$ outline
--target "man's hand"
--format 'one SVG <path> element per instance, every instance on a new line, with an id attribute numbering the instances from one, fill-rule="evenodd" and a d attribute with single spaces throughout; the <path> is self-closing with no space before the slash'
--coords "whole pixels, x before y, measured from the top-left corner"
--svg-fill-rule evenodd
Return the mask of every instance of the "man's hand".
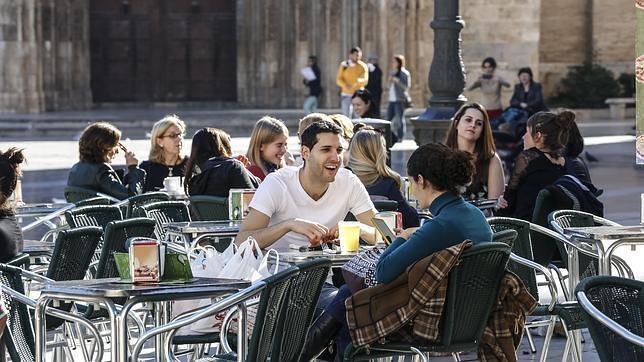
<path id="1" fill-rule="evenodd" d="M 325 226 L 321 224 L 306 220 L 297 218 L 290 221 L 289 228 L 290 230 L 305 236 L 309 239 L 311 246 L 316 246 L 320 244 L 323 238 L 329 233 L 329 229 Z"/>
<path id="2" fill-rule="evenodd" d="M 322 242 L 330 242 L 339 237 L 339 230 L 337 225 L 331 228 L 330 228 L 326 235 L 322 238 Z"/>
<path id="3" fill-rule="evenodd" d="M 285 163 L 287 166 L 291 166 L 295 165 L 295 158 L 290 151 L 286 151 L 286 152 L 284 155 L 284 159 Z"/>

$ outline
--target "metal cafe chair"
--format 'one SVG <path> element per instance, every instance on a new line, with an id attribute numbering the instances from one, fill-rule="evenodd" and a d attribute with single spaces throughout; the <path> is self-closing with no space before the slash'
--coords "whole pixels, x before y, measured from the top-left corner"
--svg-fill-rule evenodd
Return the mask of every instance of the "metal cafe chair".
<path id="1" fill-rule="evenodd" d="M 536 351 L 528 329 L 547 325 L 547 330 L 540 358 L 541 362 L 546 360 L 556 321 L 560 319 L 568 338 L 565 349 L 564 355 L 568 354 L 572 345 L 575 356 L 579 357 L 581 353 L 577 348 L 577 344 L 573 343 L 573 331 L 578 330 L 585 327 L 578 304 L 574 301 L 569 301 L 559 302 L 557 288 L 553 278 L 551 270 L 557 268 L 553 266 L 549 269 L 533 260 L 532 243 L 532 235 L 538 233 L 554 239 L 570 247 L 577 247 L 573 243 L 553 231 L 524 220 L 505 217 L 492 217 L 487 220 L 494 232 L 511 229 L 517 231 L 518 235 L 512 247 L 513 256 L 508 264 L 508 269 L 520 277 L 534 298 L 539 301 L 539 293 L 537 279 L 537 274 L 543 275 L 546 279 L 545 284 L 549 289 L 551 300 L 547 305 L 540 303 L 530 316 L 546 318 L 541 320 L 537 320 L 526 323 L 526 332 L 532 352 Z M 566 286 L 562 285 L 565 291 Z M 582 248 L 580 252 L 585 252 Z"/>
<path id="2" fill-rule="evenodd" d="M 576 288 L 576 294 L 582 309 L 582 315 L 585 320 L 601 361 L 644 361 L 644 282 L 635 280 L 610 276 L 594 276 L 581 281 Z"/>
<path id="3" fill-rule="evenodd" d="M 365 360 L 370 360 L 382 357 L 410 355 L 414 354 L 420 357 L 422 361 L 427 361 L 425 352 L 450 352 L 455 353 L 474 349 L 478 347 L 489 317 L 496 300 L 499 286 L 505 270 L 510 253 L 510 245 L 496 242 L 475 245 L 464 251 L 457 266 L 453 268 L 448 277 L 448 287 L 441 327 L 440 339 L 434 343 L 419 344 L 397 343 L 375 344 L 365 347 L 357 348 L 350 344 L 344 352 L 344 361 Z M 471 303 L 474 299 L 478 303 Z"/>
<path id="4" fill-rule="evenodd" d="M 205 195 L 190 195 L 189 202 L 190 208 L 196 220 L 205 221 L 212 221 L 227 220 L 229 219 L 228 204 L 228 197 L 221 197 Z"/>
<path id="5" fill-rule="evenodd" d="M 222 355 L 213 356 L 212 360 L 223 360 L 237 359 L 237 354 L 242 353 L 241 359 L 247 361 L 266 361 L 271 355 L 273 342 L 279 326 L 279 318 L 292 281 L 298 274 L 300 270 L 296 267 L 291 267 L 265 279 L 257 282 L 245 289 L 204 308 L 181 315 L 170 323 L 147 331 L 139 338 L 132 352 L 132 360 L 137 360 L 146 341 L 161 333 L 166 333 L 165 342 L 167 360 L 175 360 L 172 349 L 172 340 L 179 328 L 186 326 L 204 318 L 227 310 L 233 307 L 239 308 L 241 312 L 238 318 L 239 328 L 237 339 L 238 352 L 229 352 Z M 259 294 L 255 324 L 249 341 L 246 337 L 246 302 Z M 202 361 L 211 360 L 209 357 Z"/>

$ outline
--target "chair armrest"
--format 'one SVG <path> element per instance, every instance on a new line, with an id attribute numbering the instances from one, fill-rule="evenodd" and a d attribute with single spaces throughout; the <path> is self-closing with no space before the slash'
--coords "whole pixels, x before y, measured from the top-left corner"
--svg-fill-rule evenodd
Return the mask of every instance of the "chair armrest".
<path id="1" fill-rule="evenodd" d="M 575 249 L 580 253 L 597 259 L 598 257 L 597 253 L 595 253 L 589 250 L 581 248 L 576 244 L 565 237 L 563 235 L 542 226 L 536 224 L 530 223 L 530 231 L 534 231 L 540 233 L 557 240 L 563 244 L 567 247 L 570 247 Z"/>
<path id="2" fill-rule="evenodd" d="M 172 346 L 171 342 L 174 335 L 178 329 L 198 321 L 205 317 L 221 312 L 231 307 L 242 303 L 260 293 L 266 286 L 265 282 L 259 281 L 251 286 L 227 297 L 207 307 L 192 313 L 184 315 L 163 326 L 157 327 L 146 331 L 138 340 L 132 350 L 132 356 L 131 360 L 135 361 L 139 359 L 139 355 L 146 341 L 159 334 L 171 331 L 171 333 L 167 333 L 166 338 L 166 346 Z M 168 347 L 167 354 L 167 360 L 171 361 L 175 360 L 173 355 L 171 347 Z"/>
<path id="3" fill-rule="evenodd" d="M 551 300 L 548 307 L 548 310 L 551 311 L 554 309 L 555 305 L 558 301 L 558 293 L 556 285 L 552 277 L 547 268 L 530 260 L 521 257 L 511 252 L 510 256 L 510 260 L 522 265 L 533 269 L 541 273 L 545 276 L 547 283 L 551 296 Z"/>
<path id="4" fill-rule="evenodd" d="M 6 264 L 9 265 L 17 267 L 22 267 L 29 264 L 30 255 L 25 253 L 20 253 L 15 257 L 7 262 Z"/>
<path id="5" fill-rule="evenodd" d="M 104 353 L 104 345 L 100 333 L 95 325 L 85 318 L 78 315 L 47 306 L 45 310 L 45 314 L 55 317 L 60 318 L 68 322 L 78 323 L 87 328 L 97 341 L 98 348 L 96 361 L 101 361 Z M 35 309 L 37 302 L 33 299 L 30 298 L 15 290 L 4 285 L 0 284 L 0 289 L 5 292 L 11 295 L 13 299 L 25 305 L 30 308 Z"/>
<path id="6" fill-rule="evenodd" d="M 634 334 L 617 323 L 604 314 L 591 303 L 584 292 L 580 290 L 581 291 L 577 291 L 577 299 L 579 304 L 591 317 L 629 342 L 634 344 L 640 347 L 644 347 L 644 337 Z"/>
<path id="7" fill-rule="evenodd" d="M 230 309 L 226 314 L 222 323 L 220 334 L 220 343 L 225 354 L 233 351 L 228 342 L 228 332 L 230 323 L 233 321 L 233 316 L 238 313 L 239 309 L 237 308 L 235 309 Z M 245 303 L 247 307 L 254 306 L 259 304 L 259 299 L 253 299 Z"/>

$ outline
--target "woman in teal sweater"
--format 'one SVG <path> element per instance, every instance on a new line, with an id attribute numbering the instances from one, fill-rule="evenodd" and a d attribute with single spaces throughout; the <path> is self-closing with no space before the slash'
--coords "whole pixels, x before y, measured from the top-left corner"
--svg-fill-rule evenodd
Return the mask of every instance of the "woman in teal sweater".
<path id="1" fill-rule="evenodd" d="M 492 241 L 492 233 L 485 217 L 481 211 L 461 198 L 462 189 L 470 182 L 474 171 L 471 155 L 463 151 L 453 150 L 441 144 L 429 144 L 419 147 L 410 157 L 406 166 L 413 193 L 422 208 L 428 208 L 434 218 L 425 222 L 421 227 L 402 230 L 396 239 L 381 255 L 376 268 L 376 277 L 379 283 L 387 283 L 393 281 L 411 265 L 435 252 L 457 244 L 469 238 L 474 244 Z M 324 308 L 324 313 L 318 317 L 308 332 L 305 348 L 299 361 L 311 360 L 323 350 L 331 339 L 335 338 L 340 356 L 351 341 L 347 327 L 345 301 L 352 293 L 346 285 L 339 289 L 333 301 Z"/>

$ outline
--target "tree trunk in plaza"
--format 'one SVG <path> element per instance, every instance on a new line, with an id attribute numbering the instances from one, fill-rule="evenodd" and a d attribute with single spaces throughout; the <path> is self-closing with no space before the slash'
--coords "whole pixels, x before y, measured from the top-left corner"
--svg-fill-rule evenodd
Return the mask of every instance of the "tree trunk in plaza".
<path id="1" fill-rule="evenodd" d="M 460 46 L 460 32 L 464 26 L 464 22 L 459 15 L 459 1 L 447 0 L 436 0 L 434 10 L 435 16 L 430 26 L 434 31 L 434 52 L 428 78 L 428 82 L 432 95 L 429 101 L 429 105 L 423 114 L 411 120 L 414 125 L 414 136 L 417 144 L 421 145 L 426 143 L 443 141 L 452 116 L 456 110 L 466 99 L 462 93 L 465 85 L 465 75 Z"/>

